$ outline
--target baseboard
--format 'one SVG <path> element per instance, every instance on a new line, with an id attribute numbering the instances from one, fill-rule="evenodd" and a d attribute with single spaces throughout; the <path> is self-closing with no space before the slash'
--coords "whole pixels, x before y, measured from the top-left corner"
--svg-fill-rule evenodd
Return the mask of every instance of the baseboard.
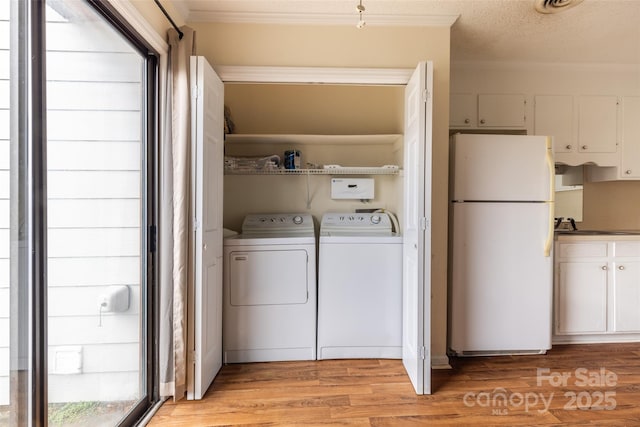
<path id="1" fill-rule="evenodd" d="M 449 359 L 447 355 L 445 354 L 441 354 L 443 355 L 432 355 L 431 359 L 431 363 L 432 369 L 450 369 L 452 368 L 450 364 L 449 363 Z"/>

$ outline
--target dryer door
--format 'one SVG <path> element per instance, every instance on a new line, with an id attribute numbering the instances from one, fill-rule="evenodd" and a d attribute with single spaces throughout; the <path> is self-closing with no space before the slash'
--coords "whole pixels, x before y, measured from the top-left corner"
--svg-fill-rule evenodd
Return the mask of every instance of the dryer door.
<path id="1" fill-rule="evenodd" d="M 229 264 L 230 302 L 232 306 L 273 305 L 294 304 L 305 304 L 308 299 L 308 252 L 300 248 L 295 250 L 263 250 L 230 252 Z"/>

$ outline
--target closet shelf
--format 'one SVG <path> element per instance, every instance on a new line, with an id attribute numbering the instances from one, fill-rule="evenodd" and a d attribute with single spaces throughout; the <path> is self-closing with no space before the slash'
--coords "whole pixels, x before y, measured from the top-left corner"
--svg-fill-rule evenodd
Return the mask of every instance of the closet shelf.
<path id="1" fill-rule="evenodd" d="M 238 169 L 225 169 L 225 175 L 399 175 L 400 171 L 400 168 L 394 167 L 340 167 L 338 168 L 316 169 L 286 169 L 264 170 Z"/>
<path id="2" fill-rule="evenodd" d="M 394 144 L 402 142 L 402 134 L 370 134 L 366 135 L 362 134 L 355 135 L 338 135 L 298 134 L 227 134 L 225 143 L 230 145 L 247 144 L 280 144 L 303 145 L 312 144 L 329 145 L 333 144 L 340 145 L 365 145 Z"/>

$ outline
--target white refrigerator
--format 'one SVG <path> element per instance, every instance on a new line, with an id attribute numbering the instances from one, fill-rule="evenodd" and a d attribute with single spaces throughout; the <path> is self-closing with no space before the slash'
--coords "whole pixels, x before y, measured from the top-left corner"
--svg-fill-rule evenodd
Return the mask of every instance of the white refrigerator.
<path id="1" fill-rule="evenodd" d="M 550 137 L 539 136 L 457 134 L 452 137 L 451 145 L 450 220 L 451 246 L 449 267 L 450 281 L 450 352 L 457 355 L 479 355 L 544 353 L 551 347 L 553 262 L 552 257 L 554 206 L 554 164 Z"/>

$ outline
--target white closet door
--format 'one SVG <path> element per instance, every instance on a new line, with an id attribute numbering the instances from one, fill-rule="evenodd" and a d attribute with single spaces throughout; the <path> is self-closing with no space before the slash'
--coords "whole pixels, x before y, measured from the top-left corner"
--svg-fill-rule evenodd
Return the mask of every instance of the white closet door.
<path id="1" fill-rule="evenodd" d="M 430 295 L 431 291 L 431 182 L 432 110 L 433 67 L 431 62 L 421 62 L 414 72 L 405 89 L 404 171 L 404 220 L 403 255 L 403 363 L 417 394 L 431 394 L 431 353 L 430 349 L 431 315 Z"/>
<path id="2" fill-rule="evenodd" d="M 223 209 L 223 156 L 224 134 L 224 85 L 204 57 L 191 57 L 193 167 L 195 172 L 195 191 L 194 195 L 195 209 L 195 277 L 192 313 L 193 323 L 190 336 L 192 340 L 189 345 L 193 356 L 192 365 L 188 367 L 187 392 L 188 399 L 201 399 L 222 366 L 222 321 Z"/>

